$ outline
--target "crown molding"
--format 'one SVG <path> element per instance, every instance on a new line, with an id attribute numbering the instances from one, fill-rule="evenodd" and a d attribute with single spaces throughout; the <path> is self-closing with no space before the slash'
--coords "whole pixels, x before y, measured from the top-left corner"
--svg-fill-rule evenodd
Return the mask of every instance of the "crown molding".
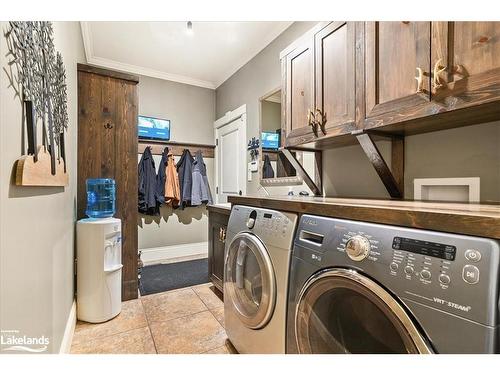
<path id="1" fill-rule="evenodd" d="M 86 59 L 88 64 L 110 69 L 166 80 L 210 89 L 214 90 L 226 81 L 264 49 L 285 30 L 294 22 L 288 22 L 281 27 L 276 29 L 265 38 L 265 42 L 262 48 L 249 58 L 244 59 L 239 61 L 225 74 L 225 78 L 215 82 L 201 80 L 187 76 L 170 73 L 144 67 L 120 62 L 115 60 L 94 56 L 92 34 L 89 22 L 80 20 L 80 24 Z"/>

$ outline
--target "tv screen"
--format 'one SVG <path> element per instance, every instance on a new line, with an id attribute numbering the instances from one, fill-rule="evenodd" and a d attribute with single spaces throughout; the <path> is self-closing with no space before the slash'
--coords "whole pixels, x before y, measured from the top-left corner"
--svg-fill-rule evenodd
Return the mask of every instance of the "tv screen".
<path id="1" fill-rule="evenodd" d="M 262 149 L 278 150 L 280 145 L 280 142 L 279 131 L 277 132 L 262 132 L 261 136 L 262 144 Z"/>
<path id="2" fill-rule="evenodd" d="M 138 137 L 141 139 L 164 140 L 167 141 L 170 139 L 170 120 L 160 119 L 151 117 L 143 116 L 138 116 Z"/>

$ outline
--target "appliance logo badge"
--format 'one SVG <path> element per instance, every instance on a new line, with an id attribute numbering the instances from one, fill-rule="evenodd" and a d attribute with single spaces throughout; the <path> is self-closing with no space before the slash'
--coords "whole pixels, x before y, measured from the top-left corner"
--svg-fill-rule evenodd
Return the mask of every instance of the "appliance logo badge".
<path id="1" fill-rule="evenodd" d="M 311 254 L 311 256 L 312 260 L 316 261 L 321 262 L 321 258 L 322 260 L 321 256 L 319 256 L 315 254 Z"/>
<path id="2" fill-rule="evenodd" d="M 44 336 L 32 337 L 25 335 L 20 335 L 18 330 L 0 330 L 0 343 L 1 351 L 14 352 L 18 352 L 41 353 L 47 351 L 48 346 L 50 342 L 49 338 Z"/>
<path id="3" fill-rule="evenodd" d="M 468 312 L 466 313 L 470 312 L 470 311 L 472 307 L 470 306 L 466 306 L 462 305 L 442 299 L 435 297 L 434 296 L 433 301 L 442 305 L 448 306 L 461 311 Z"/>
<path id="4" fill-rule="evenodd" d="M 309 218 L 304 218 L 303 222 L 308 225 L 315 226 L 317 225 L 317 221 L 315 219 Z"/>

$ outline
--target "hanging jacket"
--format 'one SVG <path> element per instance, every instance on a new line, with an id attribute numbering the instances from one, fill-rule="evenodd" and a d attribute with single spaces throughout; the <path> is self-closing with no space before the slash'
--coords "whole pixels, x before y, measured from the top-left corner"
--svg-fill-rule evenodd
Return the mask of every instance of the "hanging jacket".
<path id="1" fill-rule="evenodd" d="M 156 199 L 156 171 L 154 162 L 150 147 L 147 147 L 142 156 L 138 166 L 138 209 L 140 213 L 148 215 L 155 215 L 159 214 L 159 205 Z"/>
<path id="2" fill-rule="evenodd" d="M 166 171 L 166 182 L 164 188 L 165 193 L 164 200 L 166 204 L 170 204 L 174 208 L 178 208 L 180 201 L 180 191 L 178 174 L 177 172 L 173 154 L 170 152 L 168 155 L 168 159 Z"/>
<path id="3" fill-rule="evenodd" d="M 269 156 L 269 155 L 266 154 L 264 157 L 263 170 L 263 178 L 274 178 L 275 176 Z"/>
<path id="4" fill-rule="evenodd" d="M 169 149 L 166 146 L 163 151 L 161 160 L 159 166 L 158 173 L 156 179 L 156 200 L 160 205 L 165 203 L 165 188 L 167 176 L 166 172 Z"/>
<path id="5" fill-rule="evenodd" d="M 195 155 L 195 159 L 193 163 L 192 172 L 192 186 L 191 201 L 191 205 L 195 206 L 200 205 L 203 203 L 213 204 L 212 197 L 206 173 L 206 166 L 203 159 L 202 154 L 200 150 L 198 150 Z"/>
<path id="6" fill-rule="evenodd" d="M 179 181 L 180 191 L 180 208 L 182 209 L 187 206 L 191 205 L 192 179 L 192 170 L 193 158 L 189 150 L 185 149 L 177 165 L 177 169 Z"/>

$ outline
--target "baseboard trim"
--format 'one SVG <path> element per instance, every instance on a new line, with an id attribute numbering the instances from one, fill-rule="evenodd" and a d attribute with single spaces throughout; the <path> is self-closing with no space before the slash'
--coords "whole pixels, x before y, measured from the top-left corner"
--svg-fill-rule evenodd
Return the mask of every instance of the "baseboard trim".
<path id="1" fill-rule="evenodd" d="M 72 306 L 67 320 L 63 338 L 61 342 L 59 353 L 62 354 L 70 354 L 71 346 L 76 325 L 76 300 L 73 300 Z"/>
<path id="2" fill-rule="evenodd" d="M 170 263 L 183 260 L 190 259 L 206 258 L 208 255 L 208 242 L 200 242 L 196 243 L 192 243 L 151 248 L 141 249 L 141 259 L 145 265 L 148 265 L 164 263 Z"/>

